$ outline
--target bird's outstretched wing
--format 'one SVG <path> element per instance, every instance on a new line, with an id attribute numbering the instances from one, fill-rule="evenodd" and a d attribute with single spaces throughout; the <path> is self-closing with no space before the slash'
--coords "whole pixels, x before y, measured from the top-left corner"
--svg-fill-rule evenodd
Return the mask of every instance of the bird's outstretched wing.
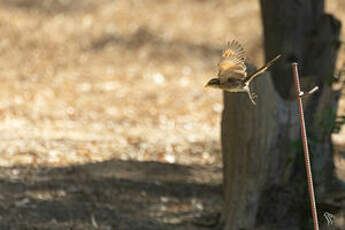
<path id="1" fill-rule="evenodd" d="M 219 68 L 218 75 L 219 78 L 221 83 L 225 82 L 230 78 L 240 79 L 243 80 L 247 77 L 245 62 L 245 51 L 243 48 L 237 41 L 233 40 L 230 44 L 229 42 L 228 45 L 227 49 L 223 52 L 221 61 L 219 62 L 218 67 Z"/>

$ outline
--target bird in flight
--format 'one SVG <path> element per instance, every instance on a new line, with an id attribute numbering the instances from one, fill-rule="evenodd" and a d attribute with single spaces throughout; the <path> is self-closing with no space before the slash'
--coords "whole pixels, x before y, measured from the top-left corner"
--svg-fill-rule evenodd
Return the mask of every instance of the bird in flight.
<path id="1" fill-rule="evenodd" d="M 245 61 L 245 51 L 241 45 L 237 41 L 233 40 L 230 44 L 229 42 L 227 49 L 223 52 L 221 60 L 218 64 L 219 72 L 218 70 L 217 78 L 210 79 L 205 86 L 207 88 L 216 88 L 224 90 L 232 93 L 235 92 L 245 92 L 248 94 L 249 98 L 254 105 L 256 104 L 254 100 L 257 96 L 251 92 L 250 85 L 251 81 L 256 77 L 268 69 L 281 55 L 278 55 L 262 67 L 257 70 L 253 73 L 251 75 L 247 76 Z"/>

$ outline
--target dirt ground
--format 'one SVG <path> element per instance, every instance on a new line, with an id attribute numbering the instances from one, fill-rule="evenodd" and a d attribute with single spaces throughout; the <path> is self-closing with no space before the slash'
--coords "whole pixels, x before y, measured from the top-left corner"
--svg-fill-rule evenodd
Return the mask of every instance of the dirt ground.
<path id="1" fill-rule="evenodd" d="M 221 0 L 217 1 L 197 0 L 152 0 L 148 1 L 140 0 L 0 0 L 0 220 L 0 229 L 38 230 L 49 229 L 123 229 L 127 230 L 144 229 L 201 229 L 208 224 L 196 221 L 196 217 L 217 213 L 222 207 L 220 144 L 219 140 L 222 99 L 220 91 L 204 90 L 203 85 L 208 78 L 216 73 L 216 63 L 227 40 L 239 39 L 248 51 L 249 62 L 258 65 L 263 64 L 262 33 L 258 0 Z M 326 8 L 345 23 L 345 2 L 341 0 L 329 0 Z M 340 152 L 345 144 L 345 128 L 333 138 Z M 338 71 L 345 66 L 345 51 L 342 47 L 337 66 Z M 339 114 L 345 114 L 345 100 L 341 99 Z M 337 158 L 338 169 L 345 168 L 345 160 Z M 344 29 L 341 40 L 345 41 Z"/>

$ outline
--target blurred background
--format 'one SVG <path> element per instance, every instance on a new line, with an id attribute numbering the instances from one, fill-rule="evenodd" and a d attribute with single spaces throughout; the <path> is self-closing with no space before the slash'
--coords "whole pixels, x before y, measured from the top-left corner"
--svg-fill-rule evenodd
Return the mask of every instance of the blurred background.
<path id="1" fill-rule="evenodd" d="M 157 177 L 167 175 L 161 167 L 167 163 L 166 170 L 174 175 L 171 181 L 193 182 L 190 187 L 176 186 L 175 198 L 159 193 L 149 199 L 141 184 L 124 184 L 143 201 L 135 200 L 136 204 L 121 211 L 136 216 L 134 209 L 148 207 L 155 208 L 142 217 L 142 229 L 160 229 L 161 224 L 168 223 L 163 229 L 176 228 L 175 224 L 185 221 L 179 214 L 221 208 L 221 188 L 220 122 L 222 109 L 222 92 L 214 90 L 205 90 L 202 85 L 218 72 L 216 65 L 227 41 L 234 39 L 239 40 L 247 50 L 248 62 L 258 66 L 264 63 L 263 34 L 258 0 L 186 0 L 116 0 L 0 0 L 0 174 L 1 182 L 0 207 L 1 211 L 10 210 L 11 215 L 0 214 L 3 226 L 10 226 L 14 223 L 26 225 L 25 229 L 36 228 L 63 229 L 67 226 L 73 226 L 77 229 L 99 228 L 110 229 L 123 220 L 129 221 L 121 229 L 134 229 L 128 216 L 114 213 L 134 197 L 118 198 L 129 191 L 118 189 L 124 186 L 122 179 L 139 179 L 141 173 L 152 179 L 153 187 Z M 327 0 L 326 10 L 345 23 L 345 2 L 341 0 Z M 345 129 L 333 137 L 339 151 L 345 151 Z M 345 67 L 345 50 L 342 46 L 337 63 L 338 72 Z M 90 209 L 78 205 L 78 200 L 90 201 Z M 100 202 L 107 194 L 100 192 L 108 189 L 117 192 Z M 345 100 L 341 99 L 339 113 L 345 115 Z M 112 203 L 107 211 L 104 205 L 112 200 L 120 199 L 122 203 Z M 337 158 L 337 167 L 345 167 L 345 159 Z M 113 178 L 115 182 L 107 181 L 99 184 L 100 178 Z M 84 211 L 77 215 L 73 208 L 79 208 Z M 215 199 L 207 201 L 210 194 L 215 194 Z M 112 215 L 117 215 L 118 219 L 109 220 Z M 91 173 L 97 174 L 92 182 Z M 79 216 L 77 225 L 74 214 Z M 345 41 L 343 29 L 341 39 Z"/>

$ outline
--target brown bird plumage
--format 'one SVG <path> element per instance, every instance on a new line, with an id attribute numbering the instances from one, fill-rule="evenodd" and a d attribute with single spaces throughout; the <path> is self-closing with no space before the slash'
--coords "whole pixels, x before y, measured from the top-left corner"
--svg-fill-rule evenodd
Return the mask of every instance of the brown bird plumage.
<path id="1" fill-rule="evenodd" d="M 250 90 L 249 86 L 251 81 L 257 76 L 267 70 L 281 55 L 279 55 L 272 59 L 272 60 L 249 76 L 247 76 L 245 61 L 245 51 L 241 45 L 235 40 L 228 44 L 227 49 L 223 52 L 221 60 L 218 65 L 219 70 L 216 78 L 209 80 L 205 87 L 209 87 L 222 89 L 229 92 L 246 92 L 254 105 L 255 103 L 254 98 L 255 96 Z"/>

